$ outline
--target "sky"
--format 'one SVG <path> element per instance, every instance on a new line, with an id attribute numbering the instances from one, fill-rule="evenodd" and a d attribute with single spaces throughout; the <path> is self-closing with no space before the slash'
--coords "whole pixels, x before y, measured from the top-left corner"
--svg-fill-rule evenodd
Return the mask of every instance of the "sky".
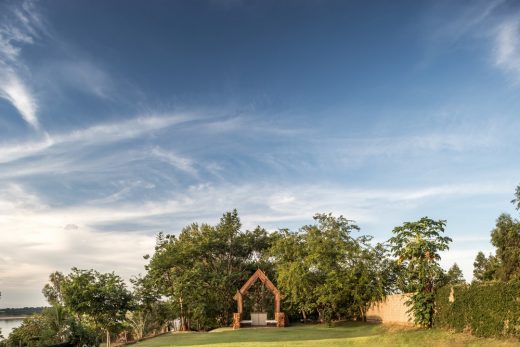
<path id="1" fill-rule="evenodd" d="M 45 305 L 41 289 L 52 271 L 68 272 L 72 266 L 115 272 L 127 279 L 145 271 L 143 255 L 152 253 L 157 232 L 176 233 L 192 222 L 216 224 L 223 212 L 237 208 L 245 230 L 260 225 L 268 230 L 300 227 L 313 222 L 313 214 L 320 212 L 351 218 L 378 243 L 389 239 L 395 226 L 424 217 L 447 220 L 446 234 L 453 239 L 449 252 L 441 254 L 445 269 L 457 261 L 469 281 L 472 276 L 472 263 L 478 251 L 494 252 L 489 238 L 496 219 L 503 212 L 519 217 L 510 201 L 520 180 L 520 3 L 512 1 L 243 1 L 239 0 L 173 1 L 0 0 L 0 293 L 0 308 Z"/>

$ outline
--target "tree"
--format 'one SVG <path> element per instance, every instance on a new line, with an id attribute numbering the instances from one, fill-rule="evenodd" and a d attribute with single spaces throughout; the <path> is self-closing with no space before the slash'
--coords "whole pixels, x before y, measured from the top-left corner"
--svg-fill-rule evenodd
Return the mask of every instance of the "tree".
<path id="1" fill-rule="evenodd" d="M 488 257 L 485 256 L 483 252 L 479 251 L 477 255 L 473 264 L 474 268 L 473 273 L 473 280 L 477 282 L 481 282 L 490 281 L 496 279 L 496 272 L 499 267 L 499 263 L 496 257 L 491 255 Z"/>
<path id="2" fill-rule="evenodd" d="M 353 237 L 352 233 L 360 229 L 354 222 L 343 217 L 335 217 L 330 214 L 315 214 L 316 224 L 302 227 L 299 232 L 291 232 L 285 229 L 276 233 L 270 254 L 274 259 L 278 285 L 285 296 L 284 303 L 290 311 L 301 313 L 304 321 L 309 314 L 317 312 L 321 320 L 329 323 L 334 319 L 353 317 L 363 318 L 369 303 L 381 299 L 386 293 L 388 287 L 385 264 L 381 262 L 384 251 L 381 245 L 372 249 L 367 242 L 371 239 L 367 236 Z"/>
<path id="3" fill-rule="evenodd" d="M 466 284 L 466 282 L 464 278 L 463 273 L 459 266 L 455 262 L 450 268 L 446 274 L 447 280 L 446 279 L 447 284 L 454 285 L 461 285 Z"/>
<path id="4" fill-rule="evenodd" d="M 449 244 L 452 240 L 449 237 L 441 236 L 445 229 L 446 221 L 442 220 L 435 221 L 427 217 L 424 217 L 415 222 L 406 222 L 401 226 L 395 227 L 393 230 L 394 235 L 389 241 L 393 254 L 397 259 L 397 263 L 406 269 L 408 288 L 412 293 L 410 299 L 407 303 L 414 316 L 415 323 L 421 326 L 428 327 L 432 326 L 434 310 L 435 296 L 435 292 L 437 288 L 442 282 L 443 271 L 439 264 L 440 256 L 439 252 L 449 249 Z"/>
<path id="5" fill-rule="evenodd" d="M 139 276 L 132 279 L 133 289 L 134 309 L 126 313 L 126 325 L 132 331 L 132 336 L 136 339 L 140 339 L 144 337 L 148 334 L 157 332 L 162 330 L 162 329 L 168 321 L 168 309 L 167 304 L 162 300 L 158 289 L 154 284 L 150 277 L 147 276 L 143 277 Z"/>
<path id="6" fill-rule="evenodd" d="M 510 202 L 514 204 L 517 210 L 520 210 L 520 186 L 519 184 L 516 188 L 515 193 L 515 198 Z"/>
<path id="7" fill-rule="evenodd" d="M 79 317 L 85 315 L 93 320 L 97 327 L 101 328 L 106 331 L 107 337 L 107 346 L 110 346 L 110 332 L 114 331 L 124 321 L 126 312 L 132 308 L 132 297 L 121 278 L 113 273 L 100 273 L 94 270 L 81 270 L 73 267 L 71 274 L 67 275 L 61 286 L 64 305 Z"/>
<path id="8" fill-rule="evenodd" d="M 168 298 L 172 311 L 181 321 L 181 329 L 201 329 L 206 330 L 219 326 L 225 326 L 229 324 L 236 306 L 233 297 L 237 290 L 260 265 L 268 274 L 272 268 L 265 252 L 270 246 L 270 235 L 263 229 L 258 227 L 252 231 L 241 231 L 241 225 L 237 211 L 224 213 L 218 225 L 198 224 L 194 223 L 184 228 L 179 235 L 158 235 L 155 251 L 147 266 L 147 277 L 158 289 L 160 294 Z"/>
<path id="9" fill-rule="evenodd" d="M 508 214 L 502 214 L 497 219 L 495 228 L 491 232 L 491 242 L 496 248 L 496 256 L 500 265 L 497 270 L 496 275 L 497 279 L 504 281 L 514 280 L 520 278 L 520 222 L 514 219 Z"/>
<path id="10" fill-rule="evenodd" d="M 42 289 L 42 293 L 47 300 L 51 305 L 63 305 L 62 287 L 65 277 L 61 272 L 55 271 L 49 275 L 49 283 L 45 284 L 44 288 Z"/>
<path id="11" fill-rule="evenodd" d="M 81 323 L 76 319 L 70 315 L 68 311 L 62 306 L 56 305 L 45 309 L 40 313 L 34 314 L 24 319 L 21 325 L 13 330 L 9 336 L 7 345 L 16 346 L 50 346 L 55 345 L 80 346 L 97 346 L 97 335 L 93 329 Z"/>

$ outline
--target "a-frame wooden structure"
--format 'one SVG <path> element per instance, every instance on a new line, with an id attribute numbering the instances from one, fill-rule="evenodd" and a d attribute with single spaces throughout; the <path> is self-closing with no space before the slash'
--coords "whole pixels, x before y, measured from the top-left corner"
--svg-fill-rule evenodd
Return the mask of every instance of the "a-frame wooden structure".
<path id="1" fill-rule="evenodd" d="M 275 305 L 274 310 L 275 318 L 277 327 L 282 327 L 286 326 L 286 318 L 284 313 L 280 311 L 280 305 L 281 295 L 279 291 L 262 270 L 258 269 L 256 271 L 245 283 L 237 292 L 234 297 L 234 300 L 237 301 L 237 308 L 238 312 L 234 313 L 233 326 L 234 329 L 237 329 L 241 327 L 241 322 L 243 310 L 243 298 L 247 293 L 250 287 L 258 280 L 259 280 L 271 291 L 274 296 Z"/>

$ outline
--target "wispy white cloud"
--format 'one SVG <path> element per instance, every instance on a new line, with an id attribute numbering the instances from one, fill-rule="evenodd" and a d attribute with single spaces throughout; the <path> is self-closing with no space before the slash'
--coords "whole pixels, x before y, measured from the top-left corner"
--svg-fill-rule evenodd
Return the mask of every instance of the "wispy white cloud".
<path id="1" fill-rule="evenodd" d="M 515 17 L 509 18 L 499 25 L 496 32 L 495 41 L 495 64 L 499 67 L 512 74 L 515 81 L 520 82 L 520 16 L 513 16 Z"/>
<path id="2" fill-rule="evenodd" d="M 177 154 L 172 151 L 167 151 L 159 147 L 155 147 L 151 150 L 151 154 L 156 157 L 165 162 L 178 169 L 186 172 L 192 175 L 197 176 L 197 169 L 195 168 L 193 160 L 189 158 L 183 157 Z"/>
<path id="3" fill-rule="evenodd" d="M 70 150 L 71 146 L 85 147 L 91 145 L 101 145 L 135 138 L 154 131 L 167 128 L 171 126 L 192 120 L 197 117 L 194 115 L 184 115 L 153 115 L 136 117 L 131 119 L 117 122 L 99 124 L 89 127 L 55 135 L 45 134 L 40 140 L 30 142 L 7 144 L 3 144 L 0 148 L 0 163 L 6 163 L 38 154 L 55 147 L 66 145 L 65 150 Z"/>
<path id="4" fill-rule="evenodd" d="M 41 69 L 42 78 L 48 81 L 52 81 L 51 87 L 55 88 L 62 93 L 64 93 L 71 88 L 93 95 L 102 99 L 107 99 L 111 100 L 116 95 L 115 88 L 115 82 L 109 74 L 103 69 L 82 57 L 80 53 L 73 59 L 63 59 L 51 62 Z M 72 50 L 68 49 L 69 53 Z"/>
<path id="5" fill-rule="evenodd" d="M 36 114 L 37 110 L 37 103 L 32 94 L 17 75 L 8 73 L 4 71 L 4 73 L 0 75 L 0 97 L 10 102 L 15 107 L 26 122 L 35 129 L 39 129 L 40 125 Z"/>
<path id="6" fill-rule="evenodd" d="M 2 22 L 0 25 L 0 97 L 11 103 L 18 111 L 24 120 L 32 127 L 37 130 L 40 127 L 37 116 L 38 104 L 34 94 L 25 82 L 23 76 L 27 74 L 27 69 L 21 61 L 21 51 L 23 46 L 33 44 L 41 22 L 35 12 L 34 5 L 29 1 L 14 3 L 11 8 L 4 4 Z"/>

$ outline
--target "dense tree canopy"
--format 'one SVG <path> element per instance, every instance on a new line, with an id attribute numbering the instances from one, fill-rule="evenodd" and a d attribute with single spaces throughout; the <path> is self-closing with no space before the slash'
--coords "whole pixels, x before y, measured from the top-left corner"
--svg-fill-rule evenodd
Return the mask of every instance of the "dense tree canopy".
<path id="1" fill-rule="evenodd" d="M 113 273 L 100 273 L 94 270 L 84 270 L 73 268 L 71 273 L 65 277 L 65 279 L 61 284 L 62 295 L 64 304 L 68 309 L 79 317 L 86 316 L 93 320 L 96 326 L 105 330 L 108 337 L 110 332 L 121 326 L 125 318 L 126 312 L 132 308 L 132 297 L 125 284 L 121 278 Z M 110 344 L 109 338 L 107 338 L 107 345 Z"/>
<path id="2" fill-rule="evenodd" d="M 51 306 L 43 309 L 41 312 L 35 313 L 24 320 L 21 325 L 13 330 L 8 338 L 7 344 L 19 346 L 46 346 L 62 344 L 73 346 L 93 346 L 98 345 L 98 335 L 94 326 L 82 317 L 75 316 L 70 309 L 64 305 L 62 289 L 67 279 L 61 272 L 55 272 L 49 275 L 49 283 L 44 286 L 42 292 Z"/>
<path id="3" fill-rule="evenodd" d="M 270 245 L 270 237 L 264 229 L 258 228 L 252 231 L 242 232 L 237 210 L 224 214 L 217 226 L 193 224 L 183 229 L 179 236 L 159 234 L 155 251 L 147 267 L 149 280 L 159 288 L 160 294 L 169 298 L 173 311 L 180 317 L 183 329 L 205 329 L 229 324 L 236 305 L 232 297 L 236 291 L 256 268 L 261 267 L 267 272 L 272 267 L 265 255 Z"/>
<path id="4" fill-rule="evenodd" d="M 380 299 L 389 291 L 391 274 L 389 262 L 385 261 L 385 250 L 380 244 L 373 249 L 369 244 L 370 237 L 364 236 L 353 237 L 353 232 L 359 231 L 359 227 L 349 220 L 341 216 L 336 218 L 329 214 L 317 214 L 314 218 L 318 224 L 304 226 L 297 232 L 282 230 L 275 234 L 271 254 L 274 259 L 278 285 L 284 294 L 287 309 L 301 313 L 304 319 L 310 314 L 317 312 L 320 318 L 327 321 L 349 317 L 364 317 L 369 303 Z"/>

